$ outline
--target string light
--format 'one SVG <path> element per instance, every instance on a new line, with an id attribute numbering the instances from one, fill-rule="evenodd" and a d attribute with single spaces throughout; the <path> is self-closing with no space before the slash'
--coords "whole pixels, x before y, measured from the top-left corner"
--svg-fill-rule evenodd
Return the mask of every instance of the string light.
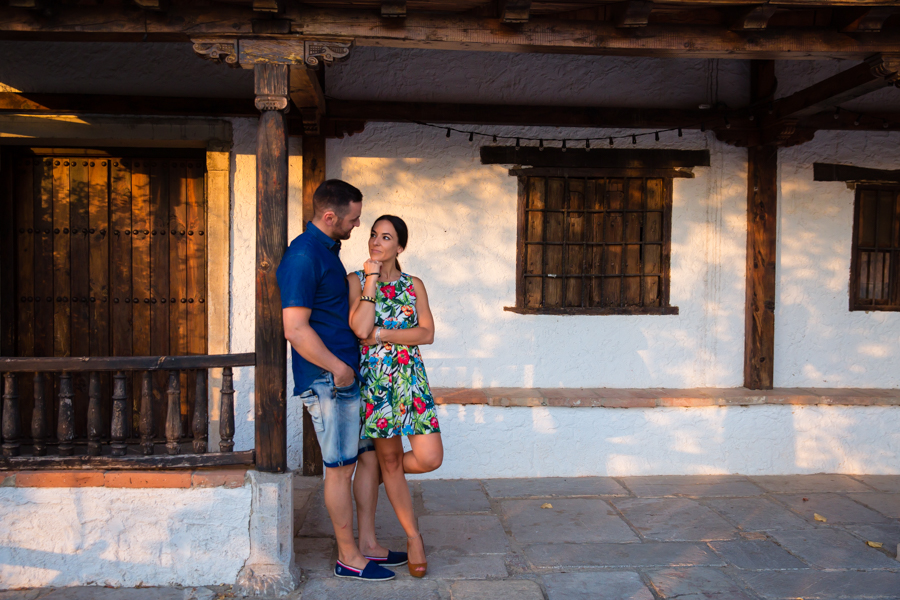
<path id="1" fill-rule="evenodd" d="M 585 139 L 585 149 L 586 151 L 590 151 L 591 150 L 590 139 Z"/>
<path id="2" fill-rule="evenodd" d="M 637 141 L 636 139 L 636 135 L 632 134 L 631 138 L 633 146 L 634 145 L 635 145 Z"/>
<path id="3" fill-rule="evenodd" d="M 609 144 L 610 146 L 614 146 L 614 141 L 612 137 L 610 137 L 609 140 Z"/>
<path id="4" fill-rule="evenodd" d="M 841 109 L 840 107 L 836 107 L 835 110 L 833 117 L 836 121 L 837 120 L 840 118 L 840 113 Z"/>
<path id="5" fill-rule="evenodd" d="M 563 138 L 562 143 L 561 150 L 562 152 L 566 152 L 566 140 L 564 139 Z"/>
<path id="6" fill-rule="evenodd" d="M 545 150 L 544 149 L 543 139 L 540 139 L 539 142 L 539 150 L 541 151 Z"/>
<path id="7" fill-rule="evenodd" d="M 701 122 L 700 126 L 700 130 L 701 132 L 705 132 L 706 130 L 705 123 L 703 122 Z"/>
<path id="8" fill-rule="evenodd" d="M 518 150 L 520 147 L 520 138 L 516 138 L 515 148 L 516 147 Z"/>
<path id="9" fill-rule="evenodd" d="M 493 143 L 497 143 L 497 136 L 495 135 L 492 136 Z"/>
<path id="10" fill-rule="evenodd" d="M 655 141 L 658 142 L 660 141 L 659 132 L 655 132 Z"/>
<path id="11" fill-rule="evenodd" d="M 473 141 L 474 137 L 474 133 L 470 131 L 468 140 L 471 144 Z"/>
<path id="12" fill-rule="evenodd" d="M 678 131 L 678 136 L 679 138 L 683 137 L 682 130 L 682 128 L 678 128 L 677 133 Z"/>
<path id="13" fill-rule="evenodd" d="M 883 123 L 882 125 L 886 130 L 889 126 L 888 120 L 882 119 Z"/>
<path id="14" fill-rule="evenodd" d="M 451 134 L 451 132 L 450 128 L 447 128 L 446 133 L 446 137 L 449 138 L 450 138 Z"/>
<path id="15" fill-rule="evenodd" d="M 725 116 L 723 117 L 726 128 L 729 129 L 731 128 L 731 124 L 728 119 L 727 116 Z"/>
<path id="16" fill-rule="evenodd" d="M 859 126 L 860 124 L 860 120 L 862 116 L 862 114 L 858 114 L 855 120 L 854 119 L 854 124 L 855 126 Z"/>

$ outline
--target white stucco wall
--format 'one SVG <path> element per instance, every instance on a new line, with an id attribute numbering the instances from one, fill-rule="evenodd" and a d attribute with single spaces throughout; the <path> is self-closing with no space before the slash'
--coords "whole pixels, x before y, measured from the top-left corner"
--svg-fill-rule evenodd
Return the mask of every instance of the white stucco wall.
<path id="1" fill-rule="evenodd" d="M 657 475 L 664 474 L 754 474 L 853 473 L 900 474 L 900 412 L 895 407 L 775 406 L 629 409 L 540 407 L 536 408 L 509 408 L 478 406 L 438 406 L 446 457 L 439 471 L 413 478 L 440 478 Z"/>
<path id="2" fill-rule="evenodd" d="M 0 562 L 0 590 L 27 587 L 85 585 L 140 586 L 233 584 L 250 553 L 249 527 L 251 500 L 250 485 L 241 488 L 155 489 L 91 488 L 0 488 Z"/>

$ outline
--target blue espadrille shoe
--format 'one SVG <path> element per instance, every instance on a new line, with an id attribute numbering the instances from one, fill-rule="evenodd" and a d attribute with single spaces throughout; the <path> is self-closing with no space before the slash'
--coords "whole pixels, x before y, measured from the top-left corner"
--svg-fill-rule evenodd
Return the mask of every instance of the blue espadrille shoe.
<path id="1" fill-rule="evenodd" d="M 371 582 L 382 581 L 386 581 L 394 579 L 395 573 L 372 561 L 368 562 L 366 566 L 363 570 L 348 566 L 337 560 L 334 571 L 335 577 L 348 578 Z"/>
<path id="2" fill-rule="evenodd" d="M 408 555 L 404 552 L 395 552 L 389 550 L 388 557 L 378 557 L 364 556 L 369 560 L 378 564 L 384 567 L 398 567 L 407 564 L 408 560 Z"/>

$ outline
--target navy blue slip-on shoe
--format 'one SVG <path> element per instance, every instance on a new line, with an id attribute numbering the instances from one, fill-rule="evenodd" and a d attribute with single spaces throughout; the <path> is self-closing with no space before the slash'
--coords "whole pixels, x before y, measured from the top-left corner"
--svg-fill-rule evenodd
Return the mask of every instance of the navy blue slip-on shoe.
<path id="1" fill-rule="evenodd" d="M 404 565 L 408 563 L 408 555 L 404 552 L 399 552 L 389 551 L 388 556 L 386 557 L 376 557 L 364 556 L 369 560 L 378 564 L 384 567 L 396 567 Z"/>
<path id="2" fill-rule="evenodd" d="M 365 581 L 369 581 L 373 582 L 380 581 L 386 581 L 394 579 L 395 573 L 371 561 L 367 563 L 366 567 L 362 570 L 351 567 L 337 561 L 335 566 L 334 573 L 335 577 L 350 578 Z"/>

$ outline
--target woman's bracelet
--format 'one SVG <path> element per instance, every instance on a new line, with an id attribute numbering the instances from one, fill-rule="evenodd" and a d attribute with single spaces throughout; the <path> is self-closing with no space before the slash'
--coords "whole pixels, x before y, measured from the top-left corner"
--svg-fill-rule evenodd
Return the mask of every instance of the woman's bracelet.
<path id="1" fill-rule="evenodd" d="M 365 276 L 366 278 L 370 276 L 377 276 L 381 274 L 379 273 L 365 273 Z"/>
<path id="2" fill-rule="evenodd" d="M 376 299 L 374 297 L 362 295 L 359 300 L 363 301 L 370 302 L 374 304 L 376 303 Z"/>
<path id="3" fill-rule="evenodd" d="M 382 345 L 383 345 L 383 343 L 381 337 L 381 332 L 382 328 L 378 327 L 376 330 L 375 337 L 377 344 Z"/>

